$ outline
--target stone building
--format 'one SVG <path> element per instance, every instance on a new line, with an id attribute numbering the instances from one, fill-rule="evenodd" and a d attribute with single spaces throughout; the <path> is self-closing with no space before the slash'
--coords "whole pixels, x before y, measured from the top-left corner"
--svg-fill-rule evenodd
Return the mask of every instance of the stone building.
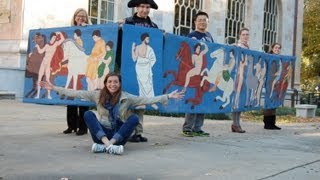
<path id="1" fill-rule="evenodd" d="M 214 38 L 215 42 L 225 44 L 231 44 L 236 41 L 238 32 L 241 27 L 248 27 L 250 30 L 250 46 L 252 50 L 264 51 L 268 50 L 271 44 L 279 41 L 282 45 L 282 54 L 296 56 L 297 58 L 294 78 L 290 87 L 300 89 L 300 72 L 303 23 L 303 0 L 155 0 L 159 7 L 159 10 L 151 10 L 150 17 L 157 23 L 159 27 L 167 32 L 182 35 L 188 34 L 192 29 L 192 20 L 195 13 L 201 10 L 208 13 L 210 21 L 209 30 Z M 46 0 L 0 0 L 0 92 L 5 93 L 13 93 L 18 98 L 23 98 L 24 79 L 26 56 L 28 33 L 30 29 L 69 26 L 73 13 L 77 8 L 82 7 L 88 9 L 92 23 L 102 23 L 113 22 L 133 14 L 135 10 L 126 7 L 128 0 Z"/>

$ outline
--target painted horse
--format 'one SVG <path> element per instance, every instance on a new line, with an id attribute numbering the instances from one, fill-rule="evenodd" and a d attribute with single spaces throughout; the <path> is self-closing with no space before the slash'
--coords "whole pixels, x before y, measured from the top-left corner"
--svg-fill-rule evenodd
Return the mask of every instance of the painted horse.
<path id="1" fill-rule="evenodd" d="M 249 107 L 253 106 L 254 103 L 255 93 L 257 90 L 259 84 L 259 80 L 257 76 L 256 77 L 253 71 L 254 69 L 254 61 L 253 56 L 251 56 L 247 55 L 247 72 L 246 70 L 247 75 L 245 80 L 246 86 L 246 100 L 245 107 Z"/>
<path id="2" fill-rule="evenodd" d="M 169 83 L 166 86 L 163 91 L 163 93 L 166 93 L 171 86 L 174 85 L 183 87 L 185 83 L 186 79 L 186 75 L 194 66 L 192 62 L 191 54 L 191 50 L 187 42 L 183 41 L 180 45 L 180 49 L 176 55 L 176 60 L 180 61 L 177 73 L 175 70 L 171 70 L 165 71 L 164 76 L 162 77 L 166 78 L 169 74 L 173 75 L 174 79 Z M 204 93 L 208 91 L 209 89 L 210 84 L 207 82 L 204 83 L 203 87 L 200 87 L 200 83 L 202 79 L 202 76 L 198 75 L 197 75 L 190 77 L 190 81 L 188 85 L 189 88 L 195 88 L 195 97 L 191 98 L 188 98 L 185 100 L 185 104 L 190 103 L 192 104 L 191 109 L 194 109 L 195 106 L 201 104 L 202 102 L 202 98 Z M 201 68 L 201 72 L 207 65 L 207 63 L 205 55 L 203 57 L 203 63 Z"/>
<path id="3" fill-rule="evenodd" d="M 75 91 L 77 88 L 77 84 L 79 75 L 83 75 L 82 78 L 85 74 L 88 56 L 85 53 L 85 49 L 78 45 L 74 40 L 70 39 L 66 39 L 63 43 L 64 59 L 64 60 L 69 62 L 67 64 L 68 69 L 67 80 L 64 88 L 68 88 L 71 83 L 72 78 L 73 80 L 72 87 Z"/>
<path id="4" fill-rule="evenodd" d="M 256 91 L 254 97 L 254 101 L 255 99 L 256 103 L 255 107 L 259 107 L 260 105 L 261 95 L 262 89 L 264 85 L 266 78 L 267 67 L 265 60 L 264 60 L 260 57 L 257 64 L 254 67 L 254 68 L 256 71 L 255 75 L 258 79 L 259 82 L 258 87 Z"/>
<path id="5" fill-rule="evenodd" d="M 223 103 L 219 108 L 220 110 L 225 108 L 231 101 L 230 102 L 232 92 L 233 92 L 234 81 L 231 76 L 231 72 L 234 68 L 235 64 L 234 52 L 230 52 L 230 60 L 228 64 L 225 64 L 225 52 L 222 47 L 210 54 L 210 57 L 215 60 L 210 69 L 204 68 L 206 69 L 202 70 L 201 75 L 207 74 L 203 77 L 203 78 L 200 85 L 203 86 L 204 82 L 208 81 L 209 83 L 213 84 L 222 91 L 223 91 L 223 93 L 222 97 L 218 95 L 218 96 L 215 97 L 214 101 L 218 100 L 223 102 Z M 216 89 L 212 88 L 208 91 L 213 93 Z M 219 83 L 215 84 L 218 78 L 219 79 Z"/>

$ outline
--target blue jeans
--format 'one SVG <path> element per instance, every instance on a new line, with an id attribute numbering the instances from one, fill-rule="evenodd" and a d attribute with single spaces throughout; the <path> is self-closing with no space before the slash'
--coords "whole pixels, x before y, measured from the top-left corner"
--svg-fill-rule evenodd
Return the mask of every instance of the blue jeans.
<path id="1" fill-rule="evenodd" d="M 183 125 L 183 131 L 191 131 L 198 132 L 203 130 L 201 129 L 204 123 L 204 114 L 196 113 L 187 113 L 185 116 L 185 121 Z"/>
<path id="2" fill-rule="evenodd" d="M 129 117 L 126 122 L 118 121 L 115 129 L 107 128 L 100 123 L 97 118 L 95 114 L 91 111 L 86 111 L 84 115 L 84 119 L 91 134 L 93 142 L 100 144 L 104 144 L 101 140 L 104 136 L 108 138 L 109 140 L 113 138 L 116 140 L 116 145 L 124 145 L 138 124 L 139 120 L 138 116 L 134 114 Z"/>

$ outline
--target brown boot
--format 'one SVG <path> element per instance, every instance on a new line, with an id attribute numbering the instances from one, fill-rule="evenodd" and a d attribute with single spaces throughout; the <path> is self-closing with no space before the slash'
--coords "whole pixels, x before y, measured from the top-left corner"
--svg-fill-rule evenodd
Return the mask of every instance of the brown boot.
<path id="1" fill-rule="evenodd" d="M 242 130 L 241 126 L 237 126 L 232 124 L 231 126 L 232 132 L 239 133 L 244 133 L 247 131 L 243 130 Z"/>

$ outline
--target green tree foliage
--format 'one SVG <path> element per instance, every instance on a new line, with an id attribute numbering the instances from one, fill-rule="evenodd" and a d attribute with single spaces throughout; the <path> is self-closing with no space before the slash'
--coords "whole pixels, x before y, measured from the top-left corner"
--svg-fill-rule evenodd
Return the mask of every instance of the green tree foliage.
<path id="1" fill-rule="evenodd" d="M 301 86 L 303 90 L 308 91 L 314 91 L 315 86 L 320 84 L 320 78 L 319 80 L 320 74 L 320 13 L 319 9 L 320 5 L 320 0 L 304 0 L 304 17 L 303 24 L 304 28 L 303 33 L 303 44 L 302 46 L 303 50 L 301 68 Z"/>

